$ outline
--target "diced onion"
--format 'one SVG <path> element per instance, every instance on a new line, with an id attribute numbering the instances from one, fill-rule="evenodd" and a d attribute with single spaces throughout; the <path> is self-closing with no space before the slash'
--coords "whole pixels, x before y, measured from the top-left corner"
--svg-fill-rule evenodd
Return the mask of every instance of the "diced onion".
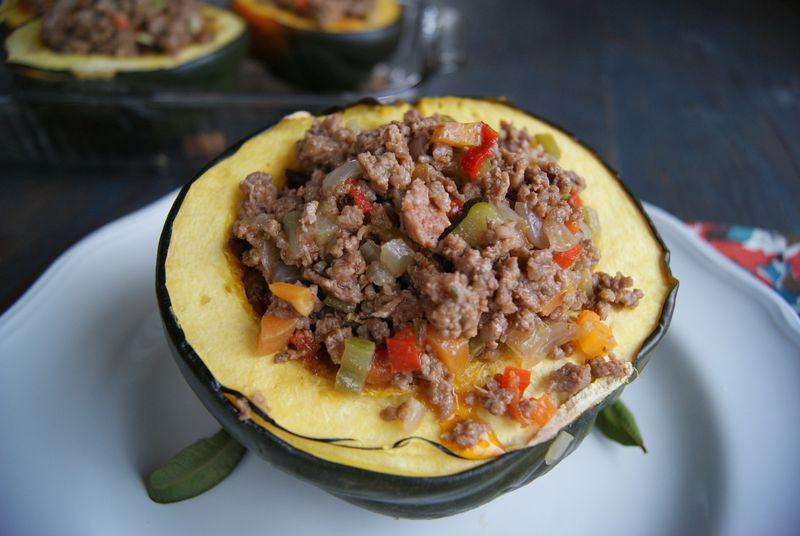
<path id="1" fill-rule="evenodd" d="M 314 237 L 317 244 L 323 247 L 327 245 L 337 232 L 338 228 L 336 216 L 326 213 L 318 213 L 315 223 Z"/>
<path id="2" fill-rule="evenodd" d="M 405 413 L 402 419 L 402 426 L 405 432 L 410 433 L 415 431 L 419 426 L 425 411 L 424 405 L 416 399 L 412 397 L 405 402 Z"/>
<path id="3" fill-rule="evenodd" d="M 540 309 L 539 308 L 538 314 L 543 317 L 549 316 L 556 308 L 562 304 L 566 291 L 564 291 L 558 294 L 557 294 L 544 303 Z"/>
<path id="4" fill-rule="evenodd" d="M 550 445 L 545 454 L 544 461 L 546 465 L 553 465 L 561 459 L 565 454 L 569 446 L 574 439 L 572 435 L 565 431 L 561 431 Z"/>
<path id="5" fill-rule="evenodd" d="M 578 285 L 578 289 L 588 295 L 591 294 L 593 287 L 593 281 L 592 272 L 588 268 L 584 268 L 581 273 L 581 277 Z"/>
<path id="6" fill-rule="evenodd" d="M 367 269 L 367 275 L 373 283 L 379 286 L 389 285 L 395 282 L 395 278 L 386 269 L 380 262 L 376 261 L 370 264 Z"/>
<path id="7" fill-rule="evenodd" d="M 513 224 L 516 232 L 519 237 L 520 242 L 526 241 L 527 237 L 527 225 L 524 219 L 507 204 L 505 202 L 495 203 L 494 205 L 501 219 L 505 222 Z"/>
<path id="8" fill-rule="evenodd" d="M 578 325 L 572 322 L 562 322 L 549 322 L 550 330 L 547 343 L 551 351 L 555 348 L 573 340 L 578 336 L 579 329 Z"/>
<path id="9" fill-rule="evenodd" d="M 362 169 L 357 160 L 349 160 L 327 174 L 323 180 L 322 187 L 322 191 L 325 193 L 329 193 L 340 184 L 349 178 L 358 176 L 362 173 Z"/>
<path id="10" fill-rule="evenodd" d="M 548 218 L 544 223 L 544 232 L 548 239 L 551 248 L 556 252 L 565 251 L 575 246 L 578 242 L 577 238 L 566 226 L 563 222 L 559 222 L 553 218 Z"/>
<path id="11" fill-rule="evenodd" d="M 362 255 L 366 262 L 369 263 L 373 262 L 379 259 L 381 251 L 381 248 L 372 240 L 367 240 L 359 248 Z"/>
<path id="12" fill-rule="evenodd" d="M 293 283 L 299 280 L 301 275 L 300 269 L 296 266 L 288 265 L 282 262 L 275 262 L 271 279 L 272 282 L 282 282 Z"/>
<path id="13" fill-rule="evenodd" d="M 380 261 L 387 271 L 395 277 L 403 275 L 412 261 L 414 256 L 414 251 L 404 240 L 397 238 L 384 243 L 381 247 L 380 256 Z"/>
<path id="14" fill-rule="evenodd" d="M 532 366 L 549 356 L 555 348 L 575 339 L 578 334 L 579 329 L 576 324 L 569 322 L 540 322 L 532 333 L 516 329 L 511 329 L 504 344 L 520 357 L 527 366 Z"/>
<path id="15" fill-rule="evenodd" d="M 550 246 L 547 237 L 544 233 L 543 224 L 542 220 L 534 213 L 530 211 L 525 203 L 521 202 L 516 202 L 514 208 L 516 213 L 520 215 L 526 223 L 525 234 L 533 246 L 539 249 L 546 249 Z"/>
<path id="16" fill-rule="evenodd" d="M 512 222 L 516 224 L 521 224 L 525 222 L 521 215 L 516 212 L 507 204 L 503 202 L 498 203 L 493 204 L 498 213 L 503 220 L 508 222 Z"/>
<path id="17" fill-rule="evenodd" d="M 590 239 L 594 238 L 593 237 L 593 233 L 590 227 L 583 221 L 581 221 L 579 225 L 580 230 L 582 234 L 583 238 Z"/>
<path id="18" fill-rule="evenodd" d="M 588 206 L 584 206 L 584 220 L 587 225 L 591 230 L 592 235 L 591 236 L 593 240 L 598 241 L 601 235 L 601 227 L 599 217 L 597 211 L 592 207 Z"/>

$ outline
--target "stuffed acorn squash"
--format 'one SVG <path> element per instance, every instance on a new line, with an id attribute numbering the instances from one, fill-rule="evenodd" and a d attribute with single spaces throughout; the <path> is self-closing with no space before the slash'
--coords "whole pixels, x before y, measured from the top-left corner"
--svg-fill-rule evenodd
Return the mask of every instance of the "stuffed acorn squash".
<path id="1" fill-rule="evenodd" d="M 113 4 L 90 5 L 84 14 L 48 11 L 44 17 L 60 18 L 48 26 L 50 41 L 58 41 L 61 48 L 56 50 L 45 44 L 43 19 L 36 19 L 16 29 L 6 40 L 7 63 L 23 82 L 48 86 L 75 86 L 89 90 L 106 89 L 151 89 L 164 86 L 216 87 L 226 82 L 238 73 L 239 64 L 246 51 L 247 37 L 246 25 L 238 16 L 227 10 L 212 6 L 197 6 L 193 3 L 192 17 L 185 25 L 202 29 L 203 38 L 172 47 L 176 37 L 165 34 L 166 50 L 159 46 L 153 28 L 157 28 L 159 13 L 154 11 L 151 20 L 136 11 L 126 15 L 121 5 L 120 12 L 104 16 L 104 9 Z M 107 39 L 84 41 L 78 14 L 102 19 L 108 26 Z M 172 9 L 167 6 L 159 9 Z"/>
<path id="2" fill-rule="evenodd" d="M 181 191 L 166 221 L 158 251 L 157 292 L 161 313 L 179 368 L 204 404 L 236 439 L 277 466 L 355 504 L 395 517 L 439 517 L 472 508 L 540 476 L 578 445 L 591 428 L 597 414 L 646 363 L 646 356 L 667 330 L 678 285 L 668 267 L 668 252 L 642 209 L 598 156 L 557 127 L 502 102 L 447 97 L 421 99 L 417 104 L 358 104 L 320 120 L 300 111 L 227 151 Z"/>
<path id="3" fill-rule="evenodd" d="M 361 17 L 347 16 L 333 20 L 320 20 L 302 12 L 288 10 L 269 0 L 234 0 L 232 4 L 234 10 L 247 20 L 251 30 L 253 50 L 255 54 L 264 59 L 275 73 L 299 86 L 320 90 L 352 89 L 365 80 L 376 63 L 387 58 L 396 48 L 400 36 L 403 10 L 397 0 L 376 0 L 372 9 Z"/>

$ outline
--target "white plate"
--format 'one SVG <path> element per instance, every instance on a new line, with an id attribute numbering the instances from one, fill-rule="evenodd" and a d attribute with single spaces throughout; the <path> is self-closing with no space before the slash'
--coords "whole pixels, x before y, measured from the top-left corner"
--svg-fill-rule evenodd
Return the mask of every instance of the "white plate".
<path id="1" fill-rule="evenodd" d="M 166 506 L 149 502 L 141 478 L 182 446 L 219 428 L 184 382 L 166 348 L 154 299 L 154 258 L 157 239 L 173 195 L 92 234 L 65 253 L 0 320 L 0 534 L 112 535 L 125 534 L 382 534 L 529 534 L 533 532 L 584 534 L 789 534 L 800 528 L 800 426 L 800 322 L 774 294 L 711 250 L 672 216 L 649 206 L 649 211 L 673 252 L 672 267 L 681 284 L 674 322 L 643 376 L 623 394 L 639 421 L 650 453 L 615 445 L 594 432 L 561 466 L 532 484 L 468 513 L 437 521 L 397 521 L 353 507 L 250 456 L 220 486 L 193 500 Z"/>

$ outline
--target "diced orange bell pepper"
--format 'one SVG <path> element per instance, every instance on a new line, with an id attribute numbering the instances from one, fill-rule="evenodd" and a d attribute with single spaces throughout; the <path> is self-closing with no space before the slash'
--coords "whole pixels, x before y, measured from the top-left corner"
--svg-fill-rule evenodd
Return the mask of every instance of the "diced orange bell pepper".
<path id="1" fill-rule="evenodd" d="M 308 288 L 302 285 L 282 282 L 269 283 L 269 288 L 272 293 L 279 298 L 284 300 L 291 304 L 297 312 L 306 317 L 310 315 L 313 310 L 316 299 L 312 291 Z"/>
<path id="2" fill-rule="evenodd" d="M 530 420 L 540 427 L 547 423 L 552 417 L 555 414 L 557 407 L 547 393 L 544 393 L 541 397 L 532 399 L 535 403 L 534 407 L 529 416 Z"/>
<path id="3" fill-rule="evenodd" d="M 429 328 L 427 332 L 427 341 L 437 358 L 444 363 L 450 372 L 457 376 L 465 369 L 468 363 L 470 355 L 469 350 L 469 338 L 447 338 L 440 335 L 434 329 Z"/>
<path id="4" fill-rule="evenodd" d="M 283 351 L 287 348 L 289 341 L 295 330 L 297 318 L 288 319 L 266 314 L 261 319 L 257 347 L 258 354 L 263 355 L 272 354 Z"/>
<path id="5" fill-rule="evenodd" d="M 572 234 L 576 234 L 580 229 L 580 227 L 579 223 L 572 221 L 567 221 L 565 222 L 565 226 L 569 229 Z"/>
<path id="6" fill-rule="evenodd" d="M 569 205 L 573 207 L 579 207 L 583 205 L 581 198 L 580 198 L 577 190 L 572 190 L 568 202 Z"/>
<path id="7" fill-rule="evenodd" d="M 600 317 L 595 312 L 588 310 L 582 310 L 578 316 L 577 323 L 580 329 L 577 340 L 579 346 L 582 352 L 587 356 L 592 358 L 607 354 L 611 350 L 617 345 L 610 327 L 601 321 Z"/>

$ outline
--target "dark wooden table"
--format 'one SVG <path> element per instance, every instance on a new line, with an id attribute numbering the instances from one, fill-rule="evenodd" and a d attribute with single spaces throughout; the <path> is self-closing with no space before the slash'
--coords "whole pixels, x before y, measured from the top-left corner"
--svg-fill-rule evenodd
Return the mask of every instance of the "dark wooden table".
<path id="1" fill-rule="evenodd" d="M 800 233 L 800 4 L 795 1 L 662 2 L 516 1 L 450 0 L 464 12 L 467 61 L 460 71 L 427 82 L 425 94 L 503 95 L 579 135 L 618 169 L 635 194 L 686 219 L 732 222 Z M 189 175 L 149 173 L 73 173 L 65 171 L 33 172 L 24 169 L 0 170 L 0 311 L 5 310 L 59 254 L 91 230 L 141 207 L 181 185 Z"/>

